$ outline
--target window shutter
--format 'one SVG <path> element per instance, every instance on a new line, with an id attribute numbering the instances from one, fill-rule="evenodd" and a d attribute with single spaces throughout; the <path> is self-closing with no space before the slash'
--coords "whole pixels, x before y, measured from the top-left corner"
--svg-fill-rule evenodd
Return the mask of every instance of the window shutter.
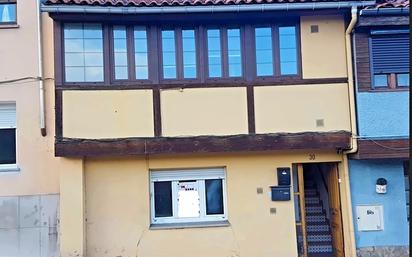
<path id="1" fill-rule="evenodd" d="M 213 179 L 220 178 L 224 179 L 225 175 L 224 168 L 212 168 L 208 169 L 200 169 L 182 170 L 152 171 L 150 173 L 150 177 L 152 181 L 165 181 L 182 180 L 186 180 L 209 179 Z"/>
<path id="2" fill-rule="evenodd" d="M 16 108 L 15 104 L 0 104 L 0 129 L 11 128 L 16 128 Z"/>
<path id="3" fill-rule="evenodd" d="M 405 34 L 403 35 L 380 36 L 373 36 L 371 39 L 371 45 L 373 72 L 374 74 L 378 74 L 382 73 L 386 74 L 393 73 L 409 73 L 409 34 Z"/>

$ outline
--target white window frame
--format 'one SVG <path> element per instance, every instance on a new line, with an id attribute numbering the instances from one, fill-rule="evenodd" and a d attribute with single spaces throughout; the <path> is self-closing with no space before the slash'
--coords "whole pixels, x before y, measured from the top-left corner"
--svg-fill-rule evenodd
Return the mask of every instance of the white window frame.
<path id="1" fill-rule="evenodd" d="M 150 196 L 151 218 L 151 224 L 169 224 L 192 223 L 199 223 L 216 222 L 227 221 L 227 197 L 226 176 L 226 172 L 225 168 L 207 168 L 203 169 L 190 169 L 168 170 L 150 170 Z M 200 216 L 192 218 L 181 218 L 177 217 L 178 203 L 177 205 L 178 182 L 185 180 L 196 180 L 198 184 L 200 199 Z M 163 181 L 171 181 L 172 191 L 172 209 L 173 217 L 155 217 L 154 190 L 154 182 L 161 182 Z M 223 214 L 211 215 L 206 215 L 206 205 L 205 182 L 208 179 L 222 179 L 223 203 Z"/>
<path id="2" fill-rule="evenodd" d="M 19 170 L 19 168 L 17 164 L 17 157 L 18 159 L 17 152 L 17 120 L 16 122 L 17 116 L 17 112 L 16 103 L 14 102 L 0 102 L 0 116 L 7 115 L 10 117 L 0 117 L 0 129 L 15 129 L 16 131 L 15 139 L 16 145 L 16 163 L 12 164 L 0 164 L 0 172 L 20 171 Z"/>

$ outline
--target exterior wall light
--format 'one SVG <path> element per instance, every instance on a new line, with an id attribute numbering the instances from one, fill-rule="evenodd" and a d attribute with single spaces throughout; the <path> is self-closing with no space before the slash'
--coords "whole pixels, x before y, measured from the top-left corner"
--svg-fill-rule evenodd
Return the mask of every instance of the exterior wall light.
<path id="1" fill-rule="evenodd" d="M 384 178 L 378 178 L 376 182 L 376 192 L 379 194 L 386 194 L 387 190 L 387 180 Z"/>

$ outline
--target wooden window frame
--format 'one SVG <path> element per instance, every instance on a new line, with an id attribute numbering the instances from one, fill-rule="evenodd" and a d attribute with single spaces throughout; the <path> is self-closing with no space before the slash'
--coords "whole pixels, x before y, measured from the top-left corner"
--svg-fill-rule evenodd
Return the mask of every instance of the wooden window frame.
<path id="1" fill-rule="evenodd" d="M 157 42 L 158 46 L 157 50 L 158 58 L 158 64 L 157 71 L 159 75 L 159 82 L 163 84 L 178 84 L 199 83 L 201 82 L 200 73 L 200 58 L 199 53 L 201 49 L 198 44 L 199 40 L 199 28 L 196 26 L 159 26 L 157 30 L 157 35 L 158 39 Z M 175 50 L 176 72 L 176 78 L 168 79 L 163 78 L 163 52 L 161 32 L 165 30 L 170 30 L 174 31 L 175 37 Z M 196 56 L 196 78 L 184 78 L 183 49 L 182 30 L 194 30 L 195 34 Z"/>
<path id="2" fill-rule="evenodd" d="M 249 64 L 253 65 L 253 81 L 262 81 L 275 82 L 280 80 L 297 79 L 302 78 L 302 72 L 301 49 L 301 44 L 300 26 L 298 22 L 278 22 L 276 23 L 264 23 L 256 25 L 252 25 L 252 28 L 249 35 L 252 39 L 253 59 L 253 64 L 251 61 Z M 272 45 L 273 75 L 269 76 L 257 76 L 256 53 L 256 45 L 255 28 L 264 28 L 270 27 L 272 34 Z M 279 27 L 286 27 L 291 26 L 295 27 L 296 35 L 296 45 L 297 67 L 297 74 L 290 74 L 282 75 L 281 72 L 280 51 L 279 32 Z"/>
<path id="3" fill-rule="evenodd" d="M 98 23 L 102 25 L 103 37 L 104 80 L 100 82 L 65 82 L 64 37 L 64 27 L 66 23 L 76 23 L 76 21 L 67 21 L 60 23 L 58 34 L 61 48 L 61 61 L 57 63 L 56 69 L 60 69 L 61 79 L 57 79 L 57 85 L 66 88 L 75 88 L 79 87 L 90 88 L 105 88 L 111 86 L 125 88 L 147 88 L 185 86 L 245 85 L 252 83 L 258 84 L 273 83 L 289 84 L 302 79 L 302 69 L 300 35 L 300 26 L 298 20 L 294 19 L 293 21 L 283 22 L 278 21 L 249 24 L 243 22 L 235 23 L 229 23 L 224 26 L 212 23 L 204 24 L 188 24 L 164 26 L 160 24 L 131 22 L 127 23 L 119 23 L 91 21 L 77 23 Z M 256 68 L 255 35 L 254 30 L 257 27 L 268 27 L 272 28 L 272 40 L 274 76 L 256 76 Z M 292 26 L 296 28 L 297 74 L 285 75 L 280 75 L 280 68 L 279 27 Z M 113 26 L 125 26 L 127 35 L 128 79 L 115 79 Z M 134 40 L 133 34 L 135 26 L 141 26 L 146 28 L 148 46 L 147 50 L 148 58 L 148 79 L 135 79 Z M 219 29 L 221 34 L 222 77 L 214 78 L 208 78 L 208 58 L 207 29 Z M 161 30 L 175 30 L 176 56 L 176 79 L 163 79 L 162 45 Z M 195 30 L 196 50 L 196 63 L 197 77 L 185 79 L 183 75 L 183 63 L 182 32 L 185 28 Z M 227 31 L 230 29 L 240 29 L 240 34 L 242 75 L 238 77 L 229 77 L 228 42 Z"/>
<path id="4" fill-rule="evenodd" d="M 245 42 L 245 26 L 240 24 L 238 25 L 233 24 L 224 26 L 218 25 L 210 25 L 205 27 L 203 31 L 203 35 L 204 39 L 202 43 L 203 43 L 203 49 L 202 53 L 204 56 L 204 61 L 202 64 L 206 83 L 227 82 L 231 83 L 246 82 L 246 78 L 245 73 L 246 73 Z M 208 47 L 207 40 L 207 31 L 210 29 L 216 29 L 220 31 L 220 44 L 222 73 L 222 77 L 209 77 Z M 228 40 L 228 36 L 227 31 L 230 29 L 240 29 L 240 44 L 242 67 L 242 75 L 237 77 L 229 77 L 229 63 Z"/>

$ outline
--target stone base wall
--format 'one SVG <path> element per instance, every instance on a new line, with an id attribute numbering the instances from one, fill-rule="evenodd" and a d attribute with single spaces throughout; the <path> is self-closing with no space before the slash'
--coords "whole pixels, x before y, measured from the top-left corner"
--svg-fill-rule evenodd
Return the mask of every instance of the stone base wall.
<path id="1" fill-rule="evenodd" d="M 59 244 L 58 240 L 59 222 L 59 195 L 55 194 L 51 195 L 42 195 L 14 196 L 0 197 L 0 257 L 59 257 Z"/>
<path id="2" fill-rule="evenodd" d="M 409 257 L 409 246 L 381 246 L 377 247 L 366 247 L 357 249 L 357 257 Z"/>

